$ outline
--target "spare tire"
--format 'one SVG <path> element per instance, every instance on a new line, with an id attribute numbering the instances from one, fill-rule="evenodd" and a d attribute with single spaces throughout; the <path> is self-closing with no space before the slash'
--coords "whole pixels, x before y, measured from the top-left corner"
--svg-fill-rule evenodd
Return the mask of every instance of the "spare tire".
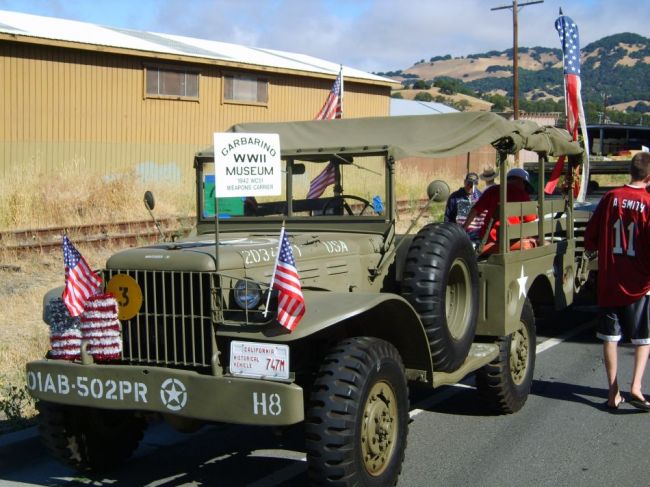
<path id="1" fill-rule="evenodd" d="M 416 234 L 408 250 L 402 282 L 402 294 L 411 304 L 419 314 L 427 334 L 434 367 L 436 371 L 451 372 L 459 368 L 467 356 L 476 332 L 478 309 L 478 269 L 475 252 L 471 242 L 463 228 L 457 224 L 448 222 L 427 225 Z"/>

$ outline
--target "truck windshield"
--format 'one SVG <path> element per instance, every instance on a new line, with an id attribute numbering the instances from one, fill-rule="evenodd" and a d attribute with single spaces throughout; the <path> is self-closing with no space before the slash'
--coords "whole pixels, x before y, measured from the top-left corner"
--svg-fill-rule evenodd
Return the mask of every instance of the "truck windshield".
<path id="1" fill-rule="evenodd" d="M 385 159 L 383 156 L 365 156 L 360 156 L 314 161 L 294 159 L 290 162 L 282 160 L 283 181 L 281 194 L 276 196 L 247 196 L 220 198 L 215 193 L 215 183 L 214 162 L 204 161 L 198 166 L 200 187 L 200 213 L 203 219 L 213 219 L 217 211 L 220 219 L 227 219 L 245 217 L 316 217 L 321 216 L 338 217 L 371 217 L 384 218 L 386 213 L 387 187 Z M 288 187 L 292 188 L 291 215 L 289 215 L 289 198 L 287 192 Z M 291 164 L 292 178 L 289 186 L 287 172 L 287 164 Z"/>

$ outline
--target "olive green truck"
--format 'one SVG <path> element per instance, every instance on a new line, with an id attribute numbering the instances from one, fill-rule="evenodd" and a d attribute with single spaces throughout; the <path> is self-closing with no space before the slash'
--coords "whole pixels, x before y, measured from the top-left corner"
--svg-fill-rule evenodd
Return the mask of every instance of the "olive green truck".
<path id="1" fill-rule="evenodd" d="M 501 186 L 499 220 L 535 213 L 536 221 L 498 226 L 498 250 L 481 256 L 482 242 L 472 242 L 460 226 L 450 223 L 425 224 L 416 233 L 396 231 L 396 161 L 407 158 L 424 158 L 434 166 L 437 158 L 466 153 L 491 144 L 495 149 L 499 175 L 507 172 L 508 156 L 524 148 L 539 153 L 542 174 L 548 157 L 567 155 L 572 165 L 581 163 L 582 150 L 565 131 L 524 122 L 511 122 L 488 112 L 437 115 L 233 125 L 228 132 L 241 134 L 243 145 L 251 134 L 280 134 L 282 193 L 280 197 L 215 199 L 215 165 L 221 164 L 211 148 L 195 155 L 197 223 L 187 238 L 121 251 L 110 257 L 101 272 L 105 286 L 119 303 L 122 350 L 119 359 L 97 362 L 83 343 L 79 360 L 44 359 L 27 363 L 27 384 L 39 407 L 41 435 L 53 456 L 81 470 L 105 470 L 127 459 L 136 447 L 151 416 L 163 418 L 182 431 L 207 422 L 276 426 L 305 423 L 305 445 L 310 483 L 342 485 L 394 485 L 397 481 L 404 459 L 409 419 L 409 384 L 422 383 L 433 388 L 454 383 L 475 372 L 478 391 L 491 409 L 509 414 L 523 407 L 531 386 L 535 360 L 535 307 L 547 304 L 559 310 L 572 302 L 575 271 L 572 196 L 546 201 L 542 192 L 525 203 L 507 203 L 505 184 Z M 295 259 L 305 303 L 305 315 L 291 333 L 277 322 L 278 292 L 270 286 L 283 223 Z M 329 170 L 326 192 L 319 197 L 305 197 L 311 180 Z M 450 188 L 440 181 L 422 185 L 431 201 L 444 201 Z M 535 239 L 536 248 L 512 251 L 508 243 L 524 237 Z M 62 287 L 44 296 L 44 321 L 49 324 L 49 302 L 61 297 Z"/>

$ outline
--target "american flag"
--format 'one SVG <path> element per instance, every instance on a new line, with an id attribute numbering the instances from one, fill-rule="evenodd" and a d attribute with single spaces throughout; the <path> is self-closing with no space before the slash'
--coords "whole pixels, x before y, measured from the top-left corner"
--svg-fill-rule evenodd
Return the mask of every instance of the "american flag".
<path id="1" fill-rule="evenodd" d="M 565 85 L 565 97 L 566 127 L 575 142 L 578 138 L 578 128 L 582 127 L 583 142 L 585 146 L 585 153 L 588 154 L 588 144 L 586 130 L 586 124 L 581 96 L 580 61 L 580 51 L 578 27 L 570 17 L 562 15 L 560 10 L 560 17 L 556 20 L 555 27 L 558 32 L 562 45 L 563 59 L 563 69 Z M 556 164 L 545 187 L 545 192 L 551 194 L 555 188 L 564 165 L 564 157 L 561 157 Z M 586 161 L 583 170 L 583 175 L 579 192 L 579 200 L 583 200 L 586 189 L 585 181 L 588 177 L 588 161 Z"/>
<path id="2" fill-rule="evenodd" d="M 294 330 L 302 318 L 305 312 L 305 304 L 298 273 L 295 263 L 292 250 L 283 225 L 280 236 L 280 243 L 278 249 L 278 254 L 271 284 L 272 288 L 278 290 L 278 312 L 277 319 L 279 323 L 290 331 Z"/>
<path id="3" fill-rule="evenodd" d="M 89 298 L 100 291 L 102 284 L 102 280 L 95 272 L 91 270 L 86 261 L 77 250 L 65 234 L 63 237 L 63 252 L 65 271 L 65 288 L 63 294 L 63 300 L 70 313 L 74 317 L 79 316 L 84 310 L 86 302 Z"/>
<path id="4" fill-rule="evenodd" d="M 342 88 L 343 86 L 342 69 L 341 69 L 327 98 L 323 106 L 315 118 L 317 120 L 323 120 L 338 119 L 342 118 Z"/>
<path id="5" fill-rule="evenodd" d="M 336 165 L 330 162 L 322 172 L 311 181 L 308 193 L 306 198 L 309 199 L 319 198 L 324 192 L 326 188 L 336 182 Z"/>

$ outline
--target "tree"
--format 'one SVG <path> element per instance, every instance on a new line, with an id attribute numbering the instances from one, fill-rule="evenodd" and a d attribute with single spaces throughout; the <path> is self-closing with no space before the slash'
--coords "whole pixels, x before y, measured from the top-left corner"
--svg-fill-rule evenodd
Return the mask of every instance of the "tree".
<path id="1" fill-rule="evenodd" d="M 493 104 L 492 111 L 497 112 L 503 112 L 506 108 L 510 106 L 510 102 L 508 98 L 502 95 L 496 94 L 494 95 L 488 95 L 484 97 L 487 101 Z"/>
<path id="2" fill-rule="evenodd" d="M 391 98 L 399 99 L 403 99 L 402 93 L 400 92 L 395 92 L 391 94 Z"/>
<path id="3" fill-rule="evenodd" d="M 465 99 L 460 99 L 460 100 L 453 102 L 452 105 L 453 107 L 462 112 L 467 110 L 470 106 L 471 105 L 469 101 Z"/>
<path id="4" fill-rule="evenodd" d="M 415 95 L 414 100 L 419 101 L 429 102 L 433 101 L 433 97 L 430 93 L 426 91 L 421 91 L 423 92 L 419 92 Z"/>
<path id="5" fill-rule="evenodd" d="M 427 90 L 430 89 L 430 86 L 426 81 L 422 80 L 417 80 L 413 85 L 413 89 Z"/>

